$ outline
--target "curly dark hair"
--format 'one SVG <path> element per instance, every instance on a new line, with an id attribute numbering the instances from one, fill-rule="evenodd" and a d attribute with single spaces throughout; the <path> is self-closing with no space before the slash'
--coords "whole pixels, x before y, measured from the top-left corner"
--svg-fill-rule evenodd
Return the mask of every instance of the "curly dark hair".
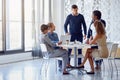
<path id="1" fill-rule="evenodd" d="M 74 4 L 74 5 L 71 6 L 72 9 L 74 9 L 78 8 L 78 6 Z"/>
<path id="2" fill-rule="evenodd" d="M 41 27 L 41 32 L 45 32 L 43 31 L 48 30 L 48 25 L 44 24 L 42 24 Z"/>
<path id="3" fill-rule="evenodd" d="M 102 15 L 100 11 L 98 10 L 94 10 L 93 13 L 94 16 L 97 16 L 98 19 L 101 19 L 101 15 Z"/>

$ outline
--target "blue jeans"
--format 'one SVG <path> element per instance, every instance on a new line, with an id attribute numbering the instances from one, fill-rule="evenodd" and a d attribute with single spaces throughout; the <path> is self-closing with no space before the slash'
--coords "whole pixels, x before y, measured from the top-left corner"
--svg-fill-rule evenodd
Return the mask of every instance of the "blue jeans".
<path id="1" fill-rule="evenodd" d="M 82 44 L 83 40 L 83 36 L 82 33 L 80 34 L 71 34 L 71 40 L 69 41 L 74 42 L 76 40 L 81 42 Z M 68 64 L 70 64 L 70 57 L 72 49 L 68 49 L 68 55 L 69 59 Z M 78 65 L 82 64 L 81 63 L 81 58 L 78 58 Z M 82 54 L 82 49 L 78 49 L 78 54 Z"/>

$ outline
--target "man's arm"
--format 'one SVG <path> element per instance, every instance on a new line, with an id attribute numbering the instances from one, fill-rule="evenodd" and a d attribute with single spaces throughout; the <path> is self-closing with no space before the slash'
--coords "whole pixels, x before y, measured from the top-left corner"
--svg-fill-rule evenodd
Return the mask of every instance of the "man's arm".
<path id="1" fill-rule="evenodd" d="M 92 20 L 89 26 L 88 33 L 87 32 L 87 36 L 88 40 L 92 35 L 92 31 L 91 26 L 93 24 L 93 20 Z"/>
<path id="2" fill-rule="evenodd" d="M 88 40 L 92 35 L 92 31 L 90 27 L 89 26 L 87 37 Z"/>
<path id="3" fill-rule="evenodd" d="M 67 16 L 64 26 L 64 29 L 65 33 L 68 33 L 68 31 L 67 27 L 69 23 L 70 16 Z"/>
<path id="4" fill-rule="evenodd" d="M 82 22 L 84 31 L 84 35 L 88 34 L 87 33 L 87 29 L 85 21 L 84 16 L 82 16 Z"/>
<path id="5" fill-rule="evenodd" d="M 87 37 L 86 43 L 89 44 L 89 40 L 91 40 L 92 32 L 93 31 L 89 28 L 88 32 Z"/>
<path id="6" fill-rule="evenodd" d="M 89 44 L 89 40 L 91 39 L 92 34 L 91 25 L 93 24 L 93 20 L 92 20 L 89 26 L 89 28 L 87 34 L 87 38 L 86 43 Z"/>
<path id="7" fill-rule="evenodd" d="M 105 20 L 101 19 L 101 21 L 104 25 L 106 28 L 106 24 Z"/>

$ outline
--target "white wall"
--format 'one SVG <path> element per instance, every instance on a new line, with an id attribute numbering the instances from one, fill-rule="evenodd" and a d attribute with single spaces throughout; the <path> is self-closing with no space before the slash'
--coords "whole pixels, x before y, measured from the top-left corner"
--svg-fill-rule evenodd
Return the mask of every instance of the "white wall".
<path id="1" fill-rule="evenodd" d="M 77 4 L 79 8 L 79 12 L 84 15 L 87 26 L 88 27 L 89 27 L 89 23 L 90 25 L 92 11 L 97 9 L 101 11 L 102 13 L 102 20 L 103 18 L 106 22 L 106 26 L 107 24 L 106 28 L 107 36 L 108 41 L 112 41 L 120 43 L 120 36 L 118 36 L 120 32 L 119 21 L 120 23 L 120 16 L 119 18 L 120 9 L 119 9 L 120 7 L 119 2 L 120 4 L 120 0 L 51 0 L 51 4 L 52 2 L 51 7 L 52 5 L 51 10 L 52 10 L 51 13 L 51 21 L 54 22 L 55 26 L 56 24 L 56 31 L 59 35 L 60 36 L 62 34 L 64 34 L 64 24 L 66 16 L 71 13 L 71 5 L 73 4 Z"/>
<path id="2" fill-rule="evenodd" d="M 119 27 L 120 21 L 120 0 L 65 0 L 65 3 L 63 4 L 67 4 L 65 6 L 65 15 L 67 15 L 71 12 L 70 9 L 71 5 L 73 4 L 77 4 L 79 8 L 79 12 L 83 14 L 85 18 L 87 26 L 88 28 L 91 20 L 91 15 L 92 11 L 97 9 L 101 11 L 102 13 L 102 20 L 103 18 L 106 22 L 106 27 L 107 37 L 108 41 L 111 41 L 120 43 L 120 35 L 119 37 L 120 29 L 120 25 Z"/>

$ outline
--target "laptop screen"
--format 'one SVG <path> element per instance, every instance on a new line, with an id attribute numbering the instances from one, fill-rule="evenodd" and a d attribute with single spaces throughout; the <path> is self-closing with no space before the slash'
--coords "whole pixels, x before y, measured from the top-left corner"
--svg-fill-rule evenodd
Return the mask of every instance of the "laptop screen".
<path id="1" fill-rule="evenodd" d="M 60 41 L 62 41 L 62 44 L 66 44 L 67 41 L 70 41 L 71 37 L 71 35 L 61 35 L 60 37 Z"/>

